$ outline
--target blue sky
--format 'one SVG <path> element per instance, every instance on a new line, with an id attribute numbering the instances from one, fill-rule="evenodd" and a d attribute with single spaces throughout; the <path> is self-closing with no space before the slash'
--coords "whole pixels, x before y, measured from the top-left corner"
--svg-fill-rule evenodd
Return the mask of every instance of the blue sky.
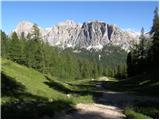
<path id="1" fill-rule="evenodd" d="M 85 1 L 77 2 L 56 2 L 50 1 L 46 2 L 42 1 L 36 2 L 30 1 L 22 2 L 18 1 L 10 2 L 12 1 L 4 2 L 3 0 L 2 5 L 2 30 L 3 30 L 7 33 L 8 33 L 15 28 L 18 23 L 23 20 L 31 21 L 32 22 L 36 23 L 42 27 L 50 27 L 54 25 L 67 19 L 71 19 L 75 21 L 75 22 L 82 23 L 85 21 L 94 20 L 100 20 L 110 24 L 115 24 L 124 29 L 131 29 L 135 31 L 139 31 L 143 26 L 145 29 L 145 31 L 149 31 L 152 25 L 153 13 L 154 10 L 157 5 L 158 7 L 158 2 L 154 1 L 134 1 L 130 2 L 124 1 L 125 2 L 112 1 L 90 2 L 83 2 Z"/>

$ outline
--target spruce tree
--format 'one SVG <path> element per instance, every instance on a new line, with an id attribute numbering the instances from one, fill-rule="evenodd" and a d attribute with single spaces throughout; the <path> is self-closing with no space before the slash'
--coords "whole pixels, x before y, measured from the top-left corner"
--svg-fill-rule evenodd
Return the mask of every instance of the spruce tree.
<path id="1" fill-rule="evenodd" d="M 21 49 L 22 45 L 21 47 L 20 41 L 18 37 L 16 32 L 13 32 L 11 36 L 11 39 L 9 43 L 9 46 L 8 51 L 9 49 L 8 53 L 9 51 L 8 55 L 9 53 L 9 58 L 15 62 L 20 63 L 21 63 L 21 52 L 20 54 Z"/>
<path id="2" fill-rule="evenodd" d="M 152 40 L 153 38 L 152 45 L 150 51 L 150 62 L 151 60 L 150 66 L 151 66 L 153 71 L 158 75 L 156 75 L 158 80 L 159 68 L 159 15 L 158 8 L 156 8 L 154 12 L 154 16 L 153 23 L 150 33 L 152 36 L 153 34 Z"/>
<path id="3" fill-rule="evenodd" d="M 7 50 L 8 46 L 8 38 L 6 34 L 4 34 L 6 33 L 1 30 L 0 32 L 1 40 L 1 56 L 3 57 L 7 57 L 7 52 L 8 48 Z"/>

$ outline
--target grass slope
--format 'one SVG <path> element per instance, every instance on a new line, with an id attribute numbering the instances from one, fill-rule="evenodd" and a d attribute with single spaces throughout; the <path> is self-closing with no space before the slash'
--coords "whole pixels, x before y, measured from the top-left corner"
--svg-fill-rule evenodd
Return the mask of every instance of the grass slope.
<path id="1" fill-rule="evenodd" d="M 64 97 L 64 94 L 61 93 L 49 87 L 44 83 L 48 81 L 43 74 L 42 74 L 38 72 L 33 69 L 25 67 L 8 60 L 2 60 L 2 73 L 12 78 L 18 82 L 25 86 L 26 90 L 26 92 L 43 97 L 51 98 L 56 99 Z"/>
<path id="2" fill-rule="evenodd" d="M 67 84 L 63 81 L 58 80 L 54 77 L 43 75 L 42 73 L 38 72 L 35 70 L 31 68 L 26 67 L 13 62 L 9 60 L 3 59 L 2 60 L 1 64 L 2 66 L 1 72 L 7 76 L 11 78 L 15 81 L 19 83 L 25 87 L 25 91 L 33 95 L 35 95 L 48 98 L 48 99 L 52 99 L 54 100 L 58 99 L 62 99 L 69 98 L 65 95 L 67 94 L 71 92 L 71 91 L 80 90 L 78 87 L 72 86 L 68 84 Z M 59 87 L 60 89 L 57 88 Z M 63 88 L 63 93 L 62 91 Z"/>
<path id="3" fill-rule="evenodd" d="M 93 102 L 92 97 L 92 95 L 85 94 L 85 95 L 78 94 L 77 93 L 72 91 L 80 90 L 78 89 L 80 88 L 72 86 L 63 82 L 58 81 L 55 77 L 49 77 L 38 72 L 31 68 L 26 67 L 5 59 L 1 59 L 1 75 L 2 95 L 1 100 L 2 114 L 2 118 L 42 118 L 46 116 L 49 117 L 53 118 L 55 117 L 55 113 L 61 111 L 61 112 L 67 110 L 67 111 L 73 109 L 71 104 L 75 104 L 80 102 L 83 103 L 88 103 Z M 43 108 L 38 108 L 41 107 Z"/>

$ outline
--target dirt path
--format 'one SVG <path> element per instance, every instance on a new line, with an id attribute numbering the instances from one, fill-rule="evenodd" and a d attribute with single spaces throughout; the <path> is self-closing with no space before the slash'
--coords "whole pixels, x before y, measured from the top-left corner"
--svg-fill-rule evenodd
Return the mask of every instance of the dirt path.
<path id="1" fill-rule="evenodd" d="M 103 94 L 102 95 L 101 97 L 96 97 L 95 100 L 96 103 L 90 104 L 83 104 L 81 103 L 74 106 L 74 108 L 77 110 L 71 113 L 65 114 L 60 117 L 63 119 L 121 119 L 126 117 L 123 113 L 123 108 L 128 105 L 138 101 L 155 101 L 155 99 L 150 97 L 138 96 L 132 95 L 125 93 L 121 92 L 105 91 L 98 91 Z"/>
<path id="2" fill-rule="evenodd" d="M 91 104 L 83 104 L 81 103 L 74 106 L 75 110 L 74 112 L 70 113 L 66 113 L 59 118 L 66 119 L 121 119 L 126 117 L 123 113 L 123 109 L 124 107 L 134 103 L 138 101 L 140 102 L 147 101 L 155 101 L 156 99 L 149 97 L 141 96 L 137 96 L 129 94 L 123 92 L 105 91 L 103 88 L 99 91 L 93 91 L 102 95 L 100 96 L 94 96 L 94 99 L 95 103 Z"/>
<path id="3" fill-rule="evenodd" d="M 125 116 L 122 112 L 122 110 L 116 107 L 107 105 L 97 104 L 93 103 L 95 104 L 80 104 L 82 103 L 78 104 L 74 107 L 78 110 L 77 111 L 70 114 L 68 114 L 62 117 L 62 118 L 69 119 L 116 119 L 125 118 Z"/>
<path id="4" fill-rule="evenodd" d="M 120 108 L 113 105 L 101 104 L 99 104 L 99 102 L 97 103 L 87 104 L 83 104 L 81 103 L 74 106 L 74 108 L 77 110 L 71 113 L 62 115 L 60 118 L 65 119 L 121 119 L 127 117 L 122 113 L 123 109 Z M 98 100 L 102 101 L 106 100 L 106 93 L 103 93 L 102 97 L 101 98 L 97 97 Z M 105 101 L 106 102 L 108 101 Z"/>

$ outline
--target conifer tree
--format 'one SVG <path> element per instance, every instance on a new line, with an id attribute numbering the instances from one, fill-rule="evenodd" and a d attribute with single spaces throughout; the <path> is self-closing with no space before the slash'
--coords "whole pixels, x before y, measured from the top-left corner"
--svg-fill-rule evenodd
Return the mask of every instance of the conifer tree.
<path id="1" fill-rule="evenodd" d="M 158 74 L 159 69 L 159 14 L 158 10 L 159 11 L 157 7 L 154 12 L 154 16 L 153 23 L 150 33 L 152 36 L 153 34 L 152 40 L 153 38 L 151 49 L 150 47 L 149 56 L 150 54 L 149 58 L 151 63 L 150 62 L 150 66 L 155 73 L 158 75 L 155 76 L 158 76 L 159 72 Z"/>
<path id="2" fill-rule="evenodd" d="M 8 47 L 9 52 L 8 55 L 9 53 L 9 58 L 15 62 L 20 63 L 21 61 L 21 56 L 20 52 L 21 48 L 20 40 L 19 39 L 16 32 L 13 32 L 11 38 L 11 39 L 9 43 L 9 49 Z"/>
<path id="3" fill-rule="evenodd" d="M 6 33 L 1 30 L 0 32 L 1 40 L 1 56 L 3 57 L 7 57 L 7 50 L 8 44 L 7 41 L 8 43 L 8 38 L 6 34 L 4 34 Z"/>

